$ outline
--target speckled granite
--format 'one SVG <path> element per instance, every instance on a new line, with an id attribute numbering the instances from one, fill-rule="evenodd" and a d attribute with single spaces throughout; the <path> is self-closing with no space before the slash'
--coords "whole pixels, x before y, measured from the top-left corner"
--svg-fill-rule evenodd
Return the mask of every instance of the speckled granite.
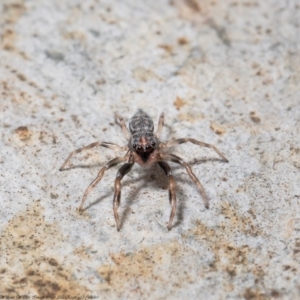
<path id="1" fill-rule="evenodd" d="M 104 299 L 300 299 L 300 207 L 300 34 L 300 6 L 298 1 L 206 1 L 194 0 L 152 1 L 99 1 L 95 0 L 35 1 L 2 0 L 0 4 L 0 106 L 1 112 L 0 167 L 0 236 L 0 296 L 11 297 L 20 296 L 53 298 L 84 295 Z M 192 137 L 217 146 L 228 159 L 230 163 L 221 162 L 213 151 L 192 145 L 180 145 L 173 151 L 190 162 L 203 185 L 210 202 L 210 209 L 206 210 L 196 187 L 182 168 L 172 164 L 177 186 L 178 212 L 171 232 L 166 229 L 170 209 L 168 201 L 167 181 L 159 168 L 144 170 L 137 166 L 124 178 L 120 211 L 123 227 L 117 233 L 112 210 L 113 187 L 116 168 L 107 172 L 95 190 L 89 196 L 82 216 L 77 211 L 84 191 L 106 161 L 120 154 L 103 148 L 95 149 L 77 155 L 72 161 L 73 169 L 63 172 L 57 171 L 70 152 L 95 141 L 111 141 L 122 145 L 126 143 L 118 126 L 114 124 L 114 112 L 118 111 L 127 121 L 138 108 L 143 108 L 157 123 L 160 112 L 165 111 L 166 119 L 162 140 L 184 137 Z"/>

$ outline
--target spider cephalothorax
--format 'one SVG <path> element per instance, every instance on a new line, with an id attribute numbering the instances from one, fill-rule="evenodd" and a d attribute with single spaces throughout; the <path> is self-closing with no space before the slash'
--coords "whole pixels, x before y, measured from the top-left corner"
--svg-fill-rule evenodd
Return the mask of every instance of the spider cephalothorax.
<path id="1" fill-rule="evenodd" d="M 201 142 L 191 138 L 183 138 L 164 143 L 159 141 L 164 122 L 164 114 L 162 113 L 159 119 L 158 128 L 154 135 L 154 125 L 152 119 L 143 111 L 140 108 L 135 115 L 131 119 L 129 123 L 129 132 L 123 118 L 116 113 L 116 117 L 120 124 L 124 135 L 128 141 L 128 145 L 123 147 L 111 143 L 103 142 L 96 142 L 77 150 L 73 151 L 68 157 L 60 169 L 60 171 L 65 170 L 65 167 L 70 159 L 74 154 L 96 146 L 100 146 L 115 150 L 126 151 L 125 157 L 117 157 L 107 163 L 99 172 L 96 178 L 85 191 L 79 210 L 82 211 L 87 195 L 99 182 L 102 178 L 106 170 L 122 162 L 125 162 L 118 171 L 115 182 L 115 192 L 113 202 L 113 209 L 117 230 L 121 229 L 117 210 L 120 204 L 121 188 L 121 180 L 131 169 L 135 162 L 143 166 L 148 166 L 157 163 L 165 173 L 169 180 L 169 193 L 170 203 L 172 207 L 168 225 L 169 231 L 172 227 L 172 223 L 176 210 L 176 203 L 175 186 L 171 168 L 166 161 L 170 161 L 184 166 L 187 172 L 197 186 L 203 198 L 206 209 L 209 205 L 203 187 L 193 172 L 189 164 L 185 163 L 181 158 L 173 154 L 164 151 L 173 146 L 183 143 L 188 142 L 213 149 L 224 161 L 228 161 L 215 146 Z"/>

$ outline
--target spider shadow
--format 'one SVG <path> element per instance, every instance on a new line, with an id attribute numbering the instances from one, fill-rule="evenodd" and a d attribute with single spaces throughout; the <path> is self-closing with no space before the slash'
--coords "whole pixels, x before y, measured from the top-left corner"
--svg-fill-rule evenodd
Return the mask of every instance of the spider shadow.
<path id="1" fill-rule="evenodd" d="M 131 193 L 130 197 L 127 197 L 125 208 L 120 218 L 120 229 L 122 229 L 123 225 L 127 219 L 129 215 L 131 210 L 131 206 L 134 201 L 137 200 L 137 197 L 139 193 L 143 187 L 144 186 L 143 182 L 141 183 L 140 183 L 138 187 Z M 142 176 L 138 179 L 141 181 L 143 181 L 149 177 L 149 174 L 147 174 Z M 124 185 L 127 184 L 134 183 L 137 181 L 135 180 L 124 180 Z"/>
<path id="2" fill-rule="evenodd" d="M 67 171 L 75 169 L 84 169 L 97 168 L 95 167 L 99 168 L 103 167 L 105 164 L 106 163 L 99 164 L 101 163 L 94 163 L 96 164 L 88 165 L 83 164 L 77 165 L 72 166 L 74 165 L 72 165 L 69 167 L 65 169 L 59 171 Z"/>
<path id="3" fill-rule="evenodd" d="M 166 193 L 166 201 L 170 200 L 169 199 L 168 192 L 168 178 L 157 164 L 149 173 L 144 175 L 139 178 L 141 182 L 134 190 L 126 200 L 125 208 L 120 218 L 120 230 L 128 218 L 131 211 L 131 206 L 134 201 L 136 201 L 141 190 L 144 189 L 145 181 L 150 182 L 148 185 L 149 188 L 161 188 L 168 193 Z M 180 201 L 177 202 L 177 210 L 176 212 L 177 222 L 174 223 L 173 227 L 177 226 L 182 222 L 184 213 L 185 203 L 182 199 L 186 199 L 186 197 L 181 189 L 177 188 L 177 192 L 180 190 Z M 187 183 L 190 181 L 176 176 L 175 181 L 183 183 Z M 136 180 L 124 180 L 124 185 L 132 183 L 136 183 Z M 152 178 L 154 174 L 154 179 Z"/>
<path id="4" fill-rule="evenodd" d="M 106 198 L 112 194 L 110 193 L 105 193 L 107 194 L 103 195 L 99 198 L 92 202 L 83 209 L 83 211 L 87 210 L 97 204 L 101 202 Z"/>
<path id="5" fill-rule="evenodd" d="M 149 172 L 143 175 L 139 178 L 140 183 L 138 187 L 131 193 L 130 197 L 127 197 L 125 208 L 120 218 L 120 230 L 130 214 L 132 203 L 137 200 L 138 195 L 145 185 L 144 183 L 145 181 L 150 182 L 149 187 L 155 188 L 160 187 L 164 190 L 168 191 L 168 178 L 157 164 L 151 168 Z M 179 202 L 177 196 L 177 206 L 176 213 L 177 221 L 173 224 L 172 228 L 179 226 L 182 222 L 184 218 L 184 212 L 186 205 L 187 197 L 182 189 L 177 187 L 176 192 L 176 196 L 180 193 Z M 113 192 L 111 192 L 101 196 L 101 197 L 87 205 L 83 210 L 84 211 L 101 202 L 106 198 L 110 196 L 112 197 Z M 191 165 L 196 165 L 211 161 L 211 162 L 218 161 L 223 161 L 217 158 L 210 158 L 206 159 L 195 160 L 189 163 Z M 174 177 L 175 182 L 179 182 L 193 185 L 193 181 L 189 177 L 186 179 L 179 176 Z M 78 168 L 93 168 L 102 166 L 102 164 L 95 164 L 91 165 L 78 165 L 64 170 L 68 170 Z M 125 177 L 122 183 L 123 186 L 130 185 L 136 183 L 136 179 L 129 179 Z M 172 170 L 182 169 L 184 174 L 185 172 L 183 167 L 179 165 L 172 165 Z M 155 175 L 153 180 L 153 174 Z M 198 196 L 201 198 L 201 195 Z"/>
<path id="6" fill-rule="evenodd" d="M 144 185 L 142 182 L 140 185 L 134 192 L 130 198 L 132 200 L 126 200 L 126 206 L 125 210 L 121 216 L 120 219 L 120 228 L 122 227 L 124 219 L 124 213 L 126 217 L 129 214 L 130 210 L 130 205 L 137 199 L 137 195 Z M 103 201 L 105 198 L 110 197 L 111 197 L 112 200 L 114 192 L 109 192 L 87 205 L 83 210 L 83 211 L 87 210 L 97 204 Z M 122 182 L 122 186 L 130 185 L 134 183 L 136 183 L 136 179 L 124 179 Z M 145 175 L 140 177 L 140 178 L 142 181 L 146 180 L 149 176 L 149 174 L 145 174 Z"/>
<path id="7" fill-rule="evenodd" d="M 202 164 L 208 162 L 226 162 L 221 159 L 217 158 L 205 158 L 203 159 L 195 159 L 192 161 L 188 163 L 191 165 L 195 165 Z"/>
<path id="8" fill-rule="evenodd" d="M 103 201 L 104 198 L 111 197 L 112 201 L 113 199 L 113 198 L 114 190 L 113 192 L 109 192 L 92 202 L 87 206 L 83 209 L 86 210 L 99 203 L 102 201 Z M 136 180 L 134 179 L 129 179 L 125 177 L 123 181 L 122 182 L 122 186 L 125 186 L 136 182 Z M 144 179 L 150 175 L 145 175 L 139 178 Z M 101 181 L 97 184 L 101 184 L 102 180 Z M 142 186 L 138 188 L 141 189 Z M 122 196 L 122 191 L 121 194 Z"/>

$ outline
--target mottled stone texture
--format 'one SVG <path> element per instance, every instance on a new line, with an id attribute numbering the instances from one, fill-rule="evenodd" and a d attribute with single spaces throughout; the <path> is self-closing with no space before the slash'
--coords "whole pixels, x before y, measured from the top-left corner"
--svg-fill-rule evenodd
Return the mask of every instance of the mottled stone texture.
<path id="1" fill-rule="evenodd" d="M 64 295 L 91 295 L 106 299 L 300 299 L 300 207 L 300 27 L 300 1 L 241 1 L 173 0 L 169 1 L 103 0 L 23 0 L 0 0 L 0 107 L 1 111 L 0 168 L 0 295 L 27 295 L 51 298 Z M 116 169 L 108 171 L 95 190 L 89 195 L 82 216 L 77 212 L 84 191 L 106 161 L 120 154 L 104 148 L 98 148 L 80 153 L 71 160 L 73 168 L 64 172 L 57 171 L 70 152 L 95 141 L 115 142 L 122 145 L 126 143 L 118 126 L 114 124 L 114 112 L 118 111 L 128 121 L 138 108 L 143 108 L 157 123 L 160 112 L 165 111 L 166 121 L 162 139 L 191 137 L 216 145 L 230 161 L 223 163 L 213 151 L 188 144 L 178 146 L 173 152 L 189 161 L 203 185 L 210 202 L 210 209 L 206 209 L 196 188 L 182 167 L 172 165 L 177 187 L 178 210 L 172 231 L 166 229 L 170 208 L 168 201 L 167 180 L 159 168 L 144 170 L 137 166 L 124 178 L 120 211 L 122 229 L 117 233 L 112 210 L 113 185 Z"/>

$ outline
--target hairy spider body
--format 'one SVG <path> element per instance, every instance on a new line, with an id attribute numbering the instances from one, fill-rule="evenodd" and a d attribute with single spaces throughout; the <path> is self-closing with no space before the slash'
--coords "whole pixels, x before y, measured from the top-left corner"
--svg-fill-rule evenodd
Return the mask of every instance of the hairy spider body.
<path id="1" fill-rule="evenodd" d="M 159 145 L 157 137 L 153 134 L 154 128 L 154 124 L 152 120 L 146 113 L 139 109 L 136 114 L 131 118 L 129 125 L 131 136 L 128 146 L 130 150 L 134 152 L 133 156 L 135 157 L 135 162 L 141 165 L 148 165 L 157 161 L 157 155 L 159 154 L 157 150 Z"/>
<path id="2" fill-rule="evenodd" d="M 66 169 L 65 167 L 73 155 L 82 151 L 98 146 L 106 147 L 113 150 L 126 151 L 125 157 L 117 157 L 110 161 L 101 169 L 96 177 L 86 190 L 83 196 L 79 211 L 83 211 L 83 206 L 89 193 L 101 180 L 106 170 L 120 163 L 125 162 L 118 171 L 115 181 L 115 191 L 113 201 L 113 211 L 116 223 L 117 230 L 120 231 L 120 223 L 117 210 L 120 204 L 121 192 L 121 180 L 132 168 L 136 162 L 143 167 L 150 166 L 156 162 L 168 178 L 169 182 L 169 200 L 172 207 L 168 225 L 169 231 L 172 227 L 172 223 L 176 212 L 176 205 L 175 184 L 171 169 L 166 161 L 170 161 L 181 165 L 185 167 L 188 174 L 197 186 L 204 201 L 205 207 L 208 208 L 209 204 L 202 185 L 193 172 L 190 165 L 185 162 L 179 157 L 173 154 L 164 153 L 166 149 L 183 143 L 190 142 L 197 145 L 207 147 L 212 149 L 221 157 L 223 161 L 229 162 L 215 146 L 201 142 L 191 138 L 183 138 L 164 143 L 159 140 L 162 130 L 164 122 L 164 113 L 160 115 L 158 126 L 156 133 L 154 135 L 154 124 L 151 118 L 143 111 L 139 109 L 129 122 L 129 132 L 126 126 L 124 119 L 116 113 L 116 118 L 121 126 L 123 135 L 128 139 L 128 145 L 123 147 L 112 143 L 102 142 L 96 142 L 72 152 L 68 157 L 60 169 L 61 172 Z"/>

